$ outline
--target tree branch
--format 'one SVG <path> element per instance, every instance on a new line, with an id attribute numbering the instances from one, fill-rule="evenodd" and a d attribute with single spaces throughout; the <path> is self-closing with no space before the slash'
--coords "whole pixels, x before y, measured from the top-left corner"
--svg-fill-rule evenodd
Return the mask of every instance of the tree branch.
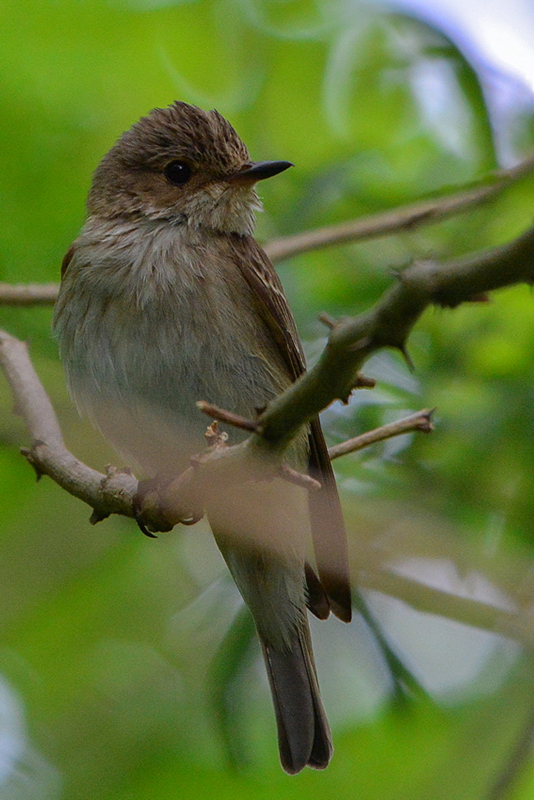
<path id="1" fill-rule="evenodd" d="M 227 423 L 234 427 L 252 432 L 257 428 L 256 423 L 252 420 L 247 419 L 227 410 L 218 407 L 203 400 L 199 400 L 196 404 L 198 409 L 215 420 Z"/>
<path id="2" fill-rule="evenodd" d="M 332 447 L 328 451 L 331 460 L 350 453 L 355 452 L 378 442 L 403 434 L 413 431 L 418 431 L 429 433 L 434 429 L 431 420 L 433 410 L 424 409 L 407 417 L 382 426 L 374 430 L 366 432 L 358 436 L 352 438 Z"/>
<path id="3" fill-rule="evenodd" d="M 337 398 L 347 402 L 354 387 L 363 385 L 358 370 L 371 354 L 384 347 L 393 347 L 405 352 L 407 339 L 413 327 L 426 308 L 431 304 L 452 308 L 461 303 L 483 298 L 486 292 L 520 282 L 534 283 L 534 227 L 507 245 L 463 258 L 440 263 L 432 261 L 416 262 L 398 275 L 396 281 L 369 311 L 354 318 L 327 321 L 331 330 L 325 350 L 316 365 L 280 396 L 276 397 L 253 423 L 245 422 L 255 429 L 247 440 L 233 447 L 214 447 L 167 488 L 173 515 L 182 496 L 186 498 L 191 490 L 197 499 L 214 474 L 227 480 L 241 480 L 247 473 L 244 464 L 267 463 L 274 476 L 280 474 L 285 449 L 301 427 Z M 139 482 L 128 471 L 109 468 L 106 475 L 89 468 L 67 451 L 52 406 L 33 369 L 25 345 L 6 333 L 0 333 L 0 359 L 16 400 L 17 410 L 23 417 L 33 440 L 32 448 L 23 452 L 39 474 L 47 474 L 65 490 L 89 504 L 94 510 L 92 522 L 114 513 L 136 517 L 135 500 Z M 386 571 L 360 571 L 356 578 L 362 585 L 403 599 L 415 607 L 512 636 L 532 648 L 534 639 L 531 622 L 521 615 L 443 593 Z M 376 223 L 375 230 L 388 231 L 434 219 L 483 200 L 532 167 L 532 160 L 501 177 L 501 183 L 426 205 L 426 209 L 397 211 L 385 226 Z M 11 302 L 24 304 L 51 301 L 56 287 L 47 287 L 46 300 L 39 287 L 8 287 L 4 287 L 4 301 L 11 291 Z M 379 432 L 366 435 L 366 441 L 377 441 L 386 434 Z M 363 439 L 357 436 L 353 448 L 363 447 Z M 290 479 L 301 481 L 302 477 L 295 473 Z M 423 423 L 430 426 L 427 411 Z"/>
<path id="4" fill-rule="evenodd" d="M 215 475 L 219 478 L 228 469 L 228 475 L 243 476 L 243 464 L 269 464 L 273 475 L 278 474 L 286 447 L 302 426 L 337 398 L 347 402 L 353 387 L 363 386 L 359 368 L 372 353 L 383 347 L 395 347 L 405 352 L 407 338 L 412 328 L 427 306 L 433 304 L 452 307 L 478 297 L 493 289 L 522 281 L 532 282 L 534 278 L 534 227 L 511 243 L 485 252 L 443 263 L 428 261 L 415 263 L 399 275 L 397 280 L 371 310 L 355 318 L 346 318 L 334 323 L 325 349 L 317 364 L 270 404 L 254 423 L 255 431 L 243 444 L 210 453 L 191 471 L 169 486 L 169 498 L 176 502 L 176 490 L 204 486 L 209 477 Z M 68 491 L 89 503 L 100 516 L 115 512 L 133 515 L 131 502 L 135 494 L 135 480 L 115 471 L 105 476 L 82 465 L 65 449 L 58 426 L 47 398 L 40 395 L 36 384 L 37 380 L 23 346 L 7 334 L 2 334 L 2 357 L 8 377 L 16 394 L 20 396 L 19 405 L 34 439 L 34 445 L 26 455 L 39 471 L 48 474 Z M 121 474 L 121 485 L 104 503 L 103 492 L 106 485 L 114 486 Z M 180 519 L 171 514 L 170 522 L 175 525 Z M 23 386 L 32 387 L 27 395 Z M 29 380 L 22 381 L 23 372 Z"/>
<path id="5" fill-rule="evenodd" d="M 97 510 L 92 522 L 114 513 L 134 517 L 134 503 L 138 482 L 129 471 L 109 468 L 107 474 L 100 473 L 79 461 L 65 447 L 57 419 L 48 397 L 31 364 L 26 344 L 0 330 L 0 361 L 15 399 L 17 412 L 21 415 L 34 442 L 33 447 L 27 453 L 39 475 L 46 474 L 64 489 Z M 484 629 L 495 631 L 517 638 L 530 646 L 534 646 L 534 634 L 529 623 L 519 623 L 516 614 L 485 603 L 464 598 L 431 587 L 385 568 L 363 566 L 355 576 L 355 583 L 365 589 L 372 589 L 405 601 L 418 610 L 436 614 Z M 226 452 L 236 448 L 222 448 Z"/>
<path id="6" fill-rule="evenodd" d="M 21 306 L 50 305 L 54 304 L 58 294 L 59 288 L 59 283 L 39 284 L 16 284 L 0 283 L 0 305 Z"/>
<path id="7" fill-rule="evenodd" d="M 91 522 L 96 522 L 114 513 L 131 517 L 135 516 L 135 499 L 138 487 L 138 481 L 129 471 L 108 467 L 107 474 L 100 473 L 79 461 L 65 447 L 57 419 L 48 397 L 31 364 L 26 345 L 8 334 L 0 330 L 0 363 L 6 375 L 15 400 L 17 413 L 21 415 L 34 442 L 32 448 L 25 453 L 39 475 L 46 474 L 65 490 L 90 505 L 94 510 Z M 363 589 L 374 590 L 404 601 L 417 610 L 438 615 L 513 638 L 529 648 L 534 650 L 534 629 L 529 609 L 518 613 L 437 589 L 397 573 L 386 566 L 378 565 L 370 567 L 374 559 L 360 559 L 361 566 L 354 575 L 354 583 Z M 236 447 L 217 448 L 218 469 L 224 465 L 222 454 L 234 451 L 234 460 L 243 444 Z M 195 467 L 185 472 L 184 484 L 191 480 Z M 303 486 L 299 473 L 288 476 Z M 418 412 L 422 417 L 429 412 Z"/>
<path id="8" fill-rule="evenodd" d="M 494 181 L 488 185 L 486 182 L 474 188 L 436 199 L 410 205 L 374 215 L 282 238 L 269 243 L 264 248 L 272 261 L 276 262 L 304 252 L 349 241 L 361 240 L 382 236 L 409 229 L 425 224 L 435 223 L 488 201 L 513 183 L 534 170 L 534 155 L 511 169 L 496 171 L 489 177 Z"/>
<path id="9" fill-rule="evenodd" d="M 459 596 L 447 591 L 439 589 L 400 574 L 390 569 L 379 568 L 367 569 L 363 566 L 358 577 L 358 586 L 362 589 L 371 589 L 402 600 L 418 611 L 435 614 L 458 622 L 513 638 L 534 649 L 534 631 L 531 626 L 520 626 L 517 621 L 518 613 L 495 606 L 488 603 Z"/>
<path id="10" fill-rule="evenodd" d="M 350 241 L 357 241 L 382 236 L 428 224 L 435 223 L 488 201 L 515 182 L 534 170 L 534 155 L 511 169 L 496 171 L 485 178 L 483 183 L 470 189 L 461 191 L 457 193 L 346 222 L 278 239 L 266 244 L 264 248 L 271 260 L 276 262 L 304 252 Z M 0 282 L 0 305 L 22 306 L 53 305 L 57 297 L 59 283 L 14 285 Z"/>
<path id="11" fill-rule="evenodd" d="M 32 447 L 22 451 L 39 476 L 46 474 L 69 493 L 89 504 L 94 509 L 93 522 L 106 517 L 113 513 L 134 516 L 133 501 L 137 488 L 137 481 L 130 472 L 110 467 L 105 475 L 87 466 L 77 459 L 66 449 L 57 419 L 49 399 L 31 363 L 26 344 L 0 330 L 0 361 L 9 383 L 16 403 L 15 410 L 23 419 L 33 441 Z"/>
<path id="12" fill-rule="evenodd" d="M 306 423 L 335 400 L 347 402 L 355 383 L 355 375 L 369 357 L 380 348 L 391 347 L 406 352 L 406 342 L 413 327 L 426 308 L 432 304 L 443 307 L 455 307 L 461 303 L 479 299 L 488 291 L 522 282 L 534 283 L 534 226 L 509 244 L 463 258 L 444 262 L 424 261 L 416 262 L 398 275 L 397 282 L 385 292 L 372 309 L 354 318 L 342 318 L 332 329 L 326 346 L 318 362 L 283 393 L 274 399 L 258 420 L 258 433 L 250 437 L 259 444 L 260 435 L 263 443 L 280 443 L 293 437 L 302 425 Z"/>

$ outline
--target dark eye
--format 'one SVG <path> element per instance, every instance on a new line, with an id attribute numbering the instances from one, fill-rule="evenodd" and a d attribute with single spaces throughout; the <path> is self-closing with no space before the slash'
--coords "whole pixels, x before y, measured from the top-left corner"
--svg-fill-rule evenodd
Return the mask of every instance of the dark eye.
<path id="1" fill-rule="evenodd" d="M 169 182 L 175 185 L 184 185 L 191 177 L 192 171 L 189 165 L 182 161 L 171 161 L 165 168 L 164 171 L 165 176 Z"/>

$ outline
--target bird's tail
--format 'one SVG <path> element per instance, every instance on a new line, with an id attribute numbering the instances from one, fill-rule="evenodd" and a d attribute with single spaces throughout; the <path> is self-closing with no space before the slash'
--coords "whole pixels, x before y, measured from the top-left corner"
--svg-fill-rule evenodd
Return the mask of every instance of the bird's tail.
<path id="1" fill-rule="evenodd" d="M 290 774 L 298 773 L 307 765 L 318 769 L 327 767 L 332 754 L 331 734 L 321 701 L 312 650 L 306 607 L 305 568 L 305 546 L 308 522 L 307 495 L 301 488 L 284 481 L 274 480 L 270 482 L 247 482 L 247 494 L 244 501 L 242 488 L 233 495 L 228 491 L 209 509 L 209 518 L 216 540 L 242 596 L 252 614 L 261 643 L 272 694 L 277 723 L 280 757 L 283 768 Z"/>
<path id="2" fill-rule="evenodd" d="M 333 752 L 331 735 L 329 726 L 320 696 L 307 621 L 305 617 L 295 629 L 288 646 L 282 650 L 274 647 L 260 637 L 275 710 L 281 764 L 287 773 L 296 774 L 306 766 L 321 769 L 327 767 Z"/>

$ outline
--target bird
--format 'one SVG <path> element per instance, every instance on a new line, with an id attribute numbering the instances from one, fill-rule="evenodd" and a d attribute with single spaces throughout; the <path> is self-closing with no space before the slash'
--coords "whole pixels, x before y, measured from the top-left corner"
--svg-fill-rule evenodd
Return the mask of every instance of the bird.
<path id="1" fill-rule="evenodd" d="M 250 419 L 305 372 L 305 360 L 297 329 L 276 270 L 253 236 L 256 214 L 262 207 L 255 185 L 293 166 L 289 161 L 253 161 L 237 132 L 219 112 L 176 101 L 166 108 L 155 108 L 121 135 L 96 168 L 88 196 L 86 222 L 63 260 L 61 286 L 52 321 L 70 392 L 77 406 L 126 459 L 150 479 L 168 481 L 188 468 L 192 456 L 203 449 L 206 423 L 196 404 L 201 399 Z M 320 695 L 306 608 L 323 620 L 331 612 L 347 623 L 352 617 L 346 534 L 337 489 L 318 417 L 301 429 L 286 450 L 288 464 L 318 480 L 321 489 L 313 493 L 281 479 L 249 481 L 246 486 L 221 486 L 206 511 L 216 542 L 253 617 L 263 654 L 274 704 L 281 764 L 286 773 L 295 774 L 307 766 L 323 770 L 333 754 L 331 733 Z M 233 428 L 227 432 L 230 444 L 241 441 L 246 434 Z M 315 570 L 310 561 L 308 541 L 311 537 L 315 553 Z"/>

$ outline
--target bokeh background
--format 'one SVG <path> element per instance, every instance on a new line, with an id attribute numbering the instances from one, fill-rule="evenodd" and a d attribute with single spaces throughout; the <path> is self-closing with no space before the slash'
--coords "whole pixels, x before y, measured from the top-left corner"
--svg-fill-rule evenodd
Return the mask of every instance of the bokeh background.
<path id="1" fill-rule="evenodd" d="M 515 640 L 453 618 L 436 593 L 434 613 L 391 593 L 364 591 L 369 618 L 312 625 L 320 680 L 337 748 L 328 771 L 289 778 L 279 768 L 270 696 L 250 624 L 208 531 L 202 524 L 148 541 L 130 521 L 114 518 L 91 528 L 88 508 L 44 479 L 39 484 L 18 449 L 29 441 L 0 375 L 0 800 L 125 800 L 217 798 L 345 798 L 351 800 L 477 800 L 481 798 L 534 798 L 534 771 L 528 752 L 534 685 L 531 659 Z M 266 209 L 257 222 L 261 241 L 456 191 L 530 155 L 534 146 L 534 14 L 527 1 L 413 0 L 387 4 L 330 0 L 5 0 L 0 4 L 0 280 L 16 283 L 57 281 L 62 256 L 83 222 L 85 197 L 95 165 L 120 134 L 149 109 L 180 99 L 218 110 L 232 121 L 256 159 L 289 159 L 297 167 L 261 186 Z M 365 368 L 379 386 L 324 414 L 327 437 L 332 443 L 425 406 L 438 408 L 433 436 L 405 436 L 336 463 L 350 537 L 354 573 L 365 571 L 366 559 L 419 584 L 515 613 L 524 624 L 532 601 L 534 486 L 534 302 L 530 289 L 522 285 L 496 294 L 491 303 L 426 313 L 411 338 L 412 374 L 397 354 L 380 353 Z M 531 224 L 534 179 L 525 177 L 485 206 L 437 224 L 371 241 L 304 254 L 278 266 L 311 361 L 320 353 L 325 333 L 317 314 L 354 314 L 368 308 L 391 282 L 393 271 L 420 257 L 447 258 L 506 242 Z M 51 309 L 0 309 L 0 326 L 29 342 L 35 365 L 53 400 L 71 450 L 97 469 L 119 460 L 72 408 L 50 330 Z"/>

